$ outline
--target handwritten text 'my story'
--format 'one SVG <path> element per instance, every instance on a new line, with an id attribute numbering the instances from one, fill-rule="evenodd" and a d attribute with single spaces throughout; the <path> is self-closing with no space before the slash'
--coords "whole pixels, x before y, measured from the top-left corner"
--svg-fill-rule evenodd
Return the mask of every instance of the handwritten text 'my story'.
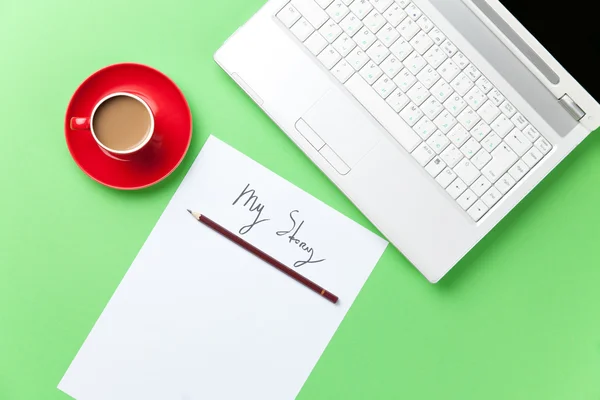
<path id="1" fill-rule="evenodd" d="M 289 214 L 289 221 L 288 226 L 283 229 L 275 232 L 277 236 L 288 238 L 288 243 L 298 247 L 305 255 L 302 259 L 295 262 L 293 266 L 298 268 L 308 264 L 315 264 L 325 261 L 325 259 L 318 259 L 315 255 L 315 250 L 307 241 L 300 238 L 300 232 L 305 222 L 304 220 L 300 220 L 300 210 L 292 210 Z M 271 220 L 264 217 L 263 213 L 266 207 L 261 203 L 255 190 L 248 183 L 232 204 L 233 206 L 237 205 L 245 208 L 253 216 L 253 220 L 248 224 L 241 227 L 238 232 L 242 236 L 248 233 L 259 224 L 269 221 Z"/>

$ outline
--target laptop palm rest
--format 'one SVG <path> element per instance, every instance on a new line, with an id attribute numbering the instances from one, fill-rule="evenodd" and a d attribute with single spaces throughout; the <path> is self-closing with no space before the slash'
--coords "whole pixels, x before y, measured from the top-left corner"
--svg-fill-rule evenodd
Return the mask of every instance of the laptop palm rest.
<path id="1" fill-rule="evenodd" d="M 345 174 L 355 165 L 381 140 L 382 136 L 375 128 L 372 121 L 351 101 L 348 95 L 336 90 L 330 90 L 321 97 L 296 123 L 296 128 L 330 163 L 340 174 Z M 341 165 L 338 161 L 343 161 L 348 171 Z M 336 155 L 341 160 L 335 159 Z"/>

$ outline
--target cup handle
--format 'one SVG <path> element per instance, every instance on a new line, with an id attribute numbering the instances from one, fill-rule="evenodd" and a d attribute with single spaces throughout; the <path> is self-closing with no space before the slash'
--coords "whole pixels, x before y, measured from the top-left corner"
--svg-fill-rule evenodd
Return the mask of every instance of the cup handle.
<path id="1" fill-rule="evenodd" d="M 74 117 L 70 119 L 70 129 L 73 130 L 89 130 L 90 128 L 90 118 Z"/>

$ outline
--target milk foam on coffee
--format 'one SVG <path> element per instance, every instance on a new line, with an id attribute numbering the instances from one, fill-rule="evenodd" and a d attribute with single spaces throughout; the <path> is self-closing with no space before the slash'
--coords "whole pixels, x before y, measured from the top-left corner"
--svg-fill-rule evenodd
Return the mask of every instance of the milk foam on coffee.
<path id="1" fill-rule="evenodd" d="M 109 99 L 100 105 L 95 114 L 92 122 L 95 135 L 100 142 L 105 146 L 110 149 L 118 151 L 124 151 L 131 150 L 142 144 L 150 133 L 151 127 L 151 118 L 148 110 L 141 102 L 134 98 L 128 96 L 120 95 Z"/>

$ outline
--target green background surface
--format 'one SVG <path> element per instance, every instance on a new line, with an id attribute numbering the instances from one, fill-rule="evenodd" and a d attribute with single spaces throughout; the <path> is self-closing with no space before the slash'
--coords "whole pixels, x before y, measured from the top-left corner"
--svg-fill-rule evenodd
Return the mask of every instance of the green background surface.
<path id="1" fill-rule="evenodd" d="M 0 400 L 65 400 L 69 397 L 55 388 L 210 133 L 222 139 L 369 229 L 374 227 L 213 62 L 212 55 L 222 42 L 263 4 L 264 0 L 175 0 L 154 2 L 139 0 L 31 0 L 0 0 Z M 591 135 L 438 285 L 431 285 L 390 245 L 302 389 L 299 400 L 342 399 L 600 399 L 600 134 Z M 126 61 L 145 63 L 160 69 L 174 79 L 186 94 L 194 116 L 194 140 L 185 162 L 166 182 L 148 190 L 127 193 L 105 188 L 85 176 L 72 161 L 64 141 L 63 116 L 70 95 L 86 76 L 105 65 Z"/>

